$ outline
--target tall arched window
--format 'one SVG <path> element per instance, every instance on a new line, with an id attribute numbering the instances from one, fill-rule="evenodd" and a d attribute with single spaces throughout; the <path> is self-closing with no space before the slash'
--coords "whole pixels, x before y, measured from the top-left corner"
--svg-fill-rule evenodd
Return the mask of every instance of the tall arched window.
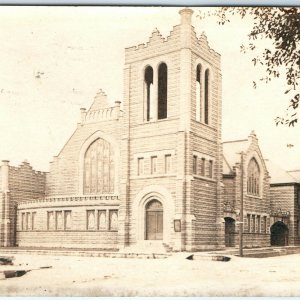
<path id="1" fill-rule="evenodd" d="M 196 70 L 196 121 L 200 121 L 201 119 L 201 84 L 201 64 L 198 64 Z"/>
<path id="2" fill-rule="evenodd" d="M 148 122 L 153 116 L 152 117 L 152 113 L 153 97 L 153 68 L 150 66 L 148 66 L 145 70 L 144 78 L 145 88 L 145 94 L 146 112 L 146 118 Z"/>
<path id="3" fill-rule="evenodd" d="M 259 196 L 260 194 L 260 170 L 256 160 L 253 158 L 252 158 L 249 163 L 247 173 L 247 193 L 251 195 Z"/>
<path id="4" fill-rule="evenodd" d="M 209 79 L 210 81 L 209 71 L 210 70 L 206 69 L 205 74 L 205 80 L 204 101 L 204 123 L 207 124 L 209 123 Z"/>
<path id="5" fill-rule="evenodd" d="M 167 74 L 168 76 L 167 66 L 164 62 L 159 65 L 158 72 L 158 119 L 163 119 L 167 118 Z"/>
<path id="6" fill-rule="evenodd" d="M 110 144 L 106 141 L 100 138 L 99 138 L 90 145 L 85 154 L 84 161 L 84 194 L 91 194 L 114 193 L 114 152 Z"/>

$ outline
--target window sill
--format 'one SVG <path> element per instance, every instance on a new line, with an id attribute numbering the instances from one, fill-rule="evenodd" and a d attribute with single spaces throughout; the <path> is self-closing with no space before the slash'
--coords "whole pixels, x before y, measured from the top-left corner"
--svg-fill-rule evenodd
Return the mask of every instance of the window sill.
<path id="1" fill-rule="evenodd" d="M 207 124 L 201 121 L 194 120 L 195 123 L 200 124 L 213 130 L 216 130 L 216 128 L 209 124 Z"/>
<path id="2" fill-rule="evenodd" d="M 118 232 L 118 229 L 110 230 L 107 229 L 103 230 L 90 229 L 88 230 L 77 229 L 63 230 L 47 230 L 41 229 L 43 230 L 17 230 L 17 232 L 30 232 L 28 233 L 35 232 Z"/>
<path id="3" fill-rule="evenodd" d="M 252 232 L 244 231 L 243 234 L 254 234 L 265 235 L 269 235 L 269 233 L 263 232 Z"/>
<path id="4" fill-rule="evenodd" d="M 253 195 L 246 193 L 246 195 L 245 196 L 256 199 L 261 199 L 264 197 L 260 196 Z"/>
<path id="5" fill-rule="evenodd" d="M 87 229 L 86 232 L 118 232 L 118 230 L 116 229 Z M 78 231 L 80 231 L 79 229 Z"/>
<path id="6" fill-rule="evenodd" d="M 131 176 L 130 179 L 141 179 L 158 178 L 175 177 L 176 177 L 176 174 L 172 173 L 168 173 L 170 174 L 157 174 L 141 175 Z"/>
<path id="7" fill-rule="evenodd" d="M 193 174 L 193 177 L 199 179 L 206 180 L 204 181 L 214 182 L 215 184 L 216 180 L 213 178 L 208 177 L 195 174 Z"/>
<path id="8" fill-rule="evenodd" d="M 162 122 L 167 121 L 178 119 L 175 117 L 166 117 L 168 118 L 160 119 L 152 119 L 148 121 L 146 120 L 144 120 L 142 124 L 150 124 Z"/>

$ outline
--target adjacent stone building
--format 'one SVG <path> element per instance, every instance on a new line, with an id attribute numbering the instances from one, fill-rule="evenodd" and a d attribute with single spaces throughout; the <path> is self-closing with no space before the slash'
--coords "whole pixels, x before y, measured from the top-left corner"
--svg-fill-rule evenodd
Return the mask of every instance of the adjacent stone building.
<path id="1" fill-rule="evenodd" d="M 9 165 L 9 161 L 3 160 L 0 169 L 0 221 L 1 219 L 0 228 L 0 247 L 14 246 L 17 244 L 16 237 L 16 233 L 17 231 L 16 224 L 21 222 L 24 230 L 30 227 L 35 231 L 36 217 L 36 212 L 18 213 L 18 205 L 27 201 L 36 201 L 41 198 L 45 197 L 46 187 L 46 172 L 34 171 L 28 162 L 24 161 L 19 167 L 13 167 Z M 17 217 L 21 217 L 22 218 L 17 220 Z"/>
<path id="2" fill-rule="evenodd" d="M 269 232 L 270 222 L 270 177 L 267 169 L 254 132 L 252 132 L 248 138 L 244 140 L 231 141 L 223 143 L 223 155 L 224 153 L 223 168 L 224 201 L 225 237 L 225 246 L 233 246 L 238 245 L 238 225 L 236 228 L 236 221 L 240 222 L 243 221 L 243 243 L 245 247 L 264 247 L 270 245 L 270 236 Z M 241 198 L 243 201 L 243 218 L 240 218 Z"/>
<path id="3" fill-rule="evenodd" d="M 290 196 L 277 202 L 281 195 L 279 187 L 270 184 L 270 174 L 259 148 L 257 138 L 253 132 L 247 140 L 221 143 L 221 78 L 220 55 L 208 46 L 207 37 L 203 34 L 198 38 L 191 23 L 192 9 L 181 9 L 181 23 L 175 26 L 167 38 L 163 38 L 157 30 L 153 31 L 148 43 L 125 49 L 123 107 L 120 101 L 111 106 L 105 93 L 100 89 L 89 109 L 81 109 L 81 119 L 74 133 L 51 163 L 49 173 L 34 172 L 26 162 L 18 168 L 11 167 L 4 160 L 1 169 L 0 213 L 1 219 L 0 246 L 92 248 L 113 250 L 150 248 L 178 251 L 192 251 L 232 247 L 238 245 L 238 223 L 243 222 L 245 247 L 258 247 L 271 245 L 270 226 L 278 221 L 274 212 L 281 208 L 284 212 L 288 209 L 292 217 L 289 222 L 281 221 L 289 228 L 289 239 L 285 244 L 298 243 L 295 233 L 299 226 L 298 215 L 298 185 L 295 181 Z M 244 214 L 241 218 L 241 198 L 244 205 Z M 278 238 L 272 238 L 278 242 L 282 237 Z"/>
<path id="4" fill-rule="evenodd" d="M 300 182 L 297 176 L 298 171 L 293 171 L 287 172 L 268 160 L 266 160 L 266 164 L 271 176 L 270 189 L 270 203 L 271 207 L 270 218 L 271 245 L 299 245 L 300 243 Z"/>

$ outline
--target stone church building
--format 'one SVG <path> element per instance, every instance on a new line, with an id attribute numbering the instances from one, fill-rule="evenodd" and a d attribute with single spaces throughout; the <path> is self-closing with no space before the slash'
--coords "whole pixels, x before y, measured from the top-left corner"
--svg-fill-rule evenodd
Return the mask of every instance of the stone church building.
<path id="1" fill-rule="evenodd" d="M 111 250 L 154 248 L 172 251 L 196 251 L 238 246 L 239 224 L 243 222 L 244 247 L 260 247 L 274 245 L 294 245 L 299 243 L 299 180 L 293 174 L 281 170 L 282 176 L 278 178 L 278 170 L 271 174 L 275 167 L 264 159 L 254 132 L 244 141 L 221 142 L 222 98 L 220 55 L 209 47 L 206 36 L 202 35 L 198 38 L 191 23 L 192 9 L 180 9 L 181 23 L 175 26 L 168 37 L 164 39 L 156 29 L 147 43 L 125 49 L 124 84 L 124 99 L 111 106 L 105 93 L 100 89 L 89 109 L 81 109 L 81 120 L 73 134 L 50 164 L 50 172 L 35 172 L 26 161 L 18 167 L 9 166 L 9 161 L 2 161 L 0 176 L 0 246 L 92 248 Z M 245 209 L 241 217 L 241 200 Z"/>

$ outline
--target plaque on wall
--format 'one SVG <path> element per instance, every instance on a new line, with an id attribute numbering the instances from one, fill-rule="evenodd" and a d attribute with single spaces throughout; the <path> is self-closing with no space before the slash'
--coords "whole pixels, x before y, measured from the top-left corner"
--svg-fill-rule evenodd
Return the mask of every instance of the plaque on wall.
<path id="1" fill-rule="evenodd" d="M 179 219 L 175 219 L 174 222 L 174 231 L 177 232 L 181 232 L 181 220 Z"/>

